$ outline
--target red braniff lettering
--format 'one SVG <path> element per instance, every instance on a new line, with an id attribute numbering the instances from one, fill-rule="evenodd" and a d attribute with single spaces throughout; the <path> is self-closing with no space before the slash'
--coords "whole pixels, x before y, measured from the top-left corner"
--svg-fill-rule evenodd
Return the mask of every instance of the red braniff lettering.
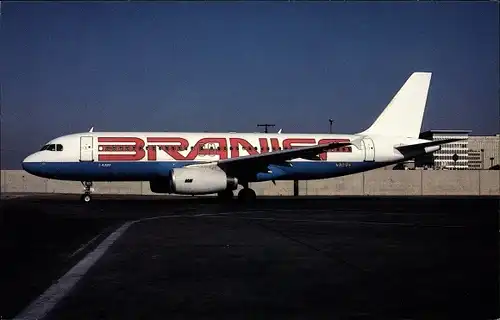
<path id="1" fill-rule="evenodd" d="M 351 146 L 342 146 L 344 147 L 334 148 L 320 154 L 319 155 L 320 159 L 324 161 L 327 160 L 327 152 L 352 152 L 352 150 Z M 321 139 L 318 143 L 318 145 L 332 143 L 336 142 L 341 143 L 346 142 L 350 142 L 350 140 L 348 139 Z"/>
<path id="2" fill-rule="evenodd" d="M 148 137 L 147 140 L 148 143 L 152 143 L 161 144 L 160 149 L 171 157 L 176 160 L 184 160 L 187 158 L 178 152 L 180 151 L 187 150 L 189 145 L 188 141 L 186 139 L 178 137 Z M 152 148 L 148 148 L 148 160 L 155 161 L 157 160 L 157 153 L 156 146 Z"/>
<path id="3" fill-rule="evenodd" d="M 285 139 L 283 142 L 283 149 L 292 149 L 295 147 L 299 147 L 312 146 L 316 145 L 316 139 L 312 138 L 288 138 L 290 139 Z M 297 144 L 302 144 L 300 145 L 295 145 Z"/>
<path id="4" fill-rule="evenodd" d="M 270 139 L 271 145 L 272 152 L 273 151 L 275 151 L 280 150 L 280 146 L 279 141 L 277 138 L 272 138 Z"/>
<path id="5" fill-rule="evenodd" d="M 203 138 L 196 142 L 194 146 L 189 147 L 189 143 L 185 138 L 177 137 L 150 137 L 146 138 L 148 145 L 146 153 L 144 140 L 137 137 L 98 137 L 98 161 L 141 161 L 147 154 L 147 159 L 151 161 L 156 161 L 158 157 L 158 148 L 169 155 L 173 159 L 179 161 L 187 160 L 190 161 L 194 160 L 199 156 L 213 156 L 218 155 L 220 160 L 229 158 L 229 150 L 232 158 L 239 157 L 241 148 L 251 155 L 259 154 L 259 150 L 245 139 L 241 138 L 229 138 L 229 148 L 227 138 L 208 137 Z M 283 149 L 291 149 L 316 144 L 315 138 L 290 138 L 283 140 Z M 278 138 L 258 138 L 261 153 L 282 150 Z M 324 144 L 334 142 L 349 142 L 349 139 L 322 139 L 317 144 Z M 345 147 L 333 148 L 327 152 L 352 152 L 350 145 Z M 327 156 L 326 152 L 320 154 L 320 160 L 326 160 Z M 185 156 L 180 152 L 189 150 L 189 153 Z M 269 141 L 271 145 L 269 148 Z"/>
<path id="6" fill-rule="evenodd" d="M 267 138 L 259 138 L 259 144 L 261 152 L 262 153 L 270 152 L 269 151 L 269 146 Z"/>
<path id="7" fill-rule="evenodd" d="M 178 160 L 192 160 L 196 159 L 200 155 L 219 155 L 220 159 L 228 159 L 227 142 L 225 138 L 215 138 L 210 137 L 206 138 L 203 138 L 198 141 L 188 155 L 183 159 L 175 159 Z"/>
<path id="8" fill-rule="evenodd" d="M 255 147 L 250 144 L 247 140 L 240 138 L 229 138 L 230 142 L 231 156 L 233 158 L 238 157 L 240 156 L 239 151 L 239 147 L 242 146 L 243 150 L 247 151 L 248 154 L 252 155 L 259 154 L 259 153 L 255 148 Z"/>
<path id="9" fill-rule="evenodd" d="M 98 137 L 98 143 L 120 143 L 120 145 L 111 145 L 111 149 L 109 145 L 103 145 L 99 144 L 98 147 L 99 152 L 98 157 L 98 161 L 138 161 L 144 158 L 145 154 L 144 147 L 145 145 L 143 140 L 139 138 L 135 137 Z M 130 154 L 107 154 L 110 153 L 115 153 L 117 152 L 133 152 Z M 100 152 L 107 152 L 104 154 Z"/>

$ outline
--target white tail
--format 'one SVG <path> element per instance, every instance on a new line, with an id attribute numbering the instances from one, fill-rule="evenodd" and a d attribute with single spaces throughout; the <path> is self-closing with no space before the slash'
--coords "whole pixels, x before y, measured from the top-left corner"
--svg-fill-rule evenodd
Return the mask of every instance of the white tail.
<path id="1" fill-rule="evenodd" d="M 418 138 L 421 129 L 430 83 L 432 73 L 422 72 L 414 72 L 408 79 L 372 125 L 366 130 L 358 134 L 396 136 Z"/>

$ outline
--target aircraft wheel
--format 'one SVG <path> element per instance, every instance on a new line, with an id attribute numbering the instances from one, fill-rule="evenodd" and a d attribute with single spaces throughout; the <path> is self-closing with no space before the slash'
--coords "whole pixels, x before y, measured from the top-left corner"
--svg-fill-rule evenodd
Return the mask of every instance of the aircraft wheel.
<path id="1" fill-rule="evenodd" d="M 87 194 L 83 194 L 81 197 L 81 201 L 85 203 L 87 203 L 91 202 L 92 198 L 91 194 L 85 193 Z"/>
<path id="2" fill-rule="evenodd" d="M 252 201 L 256 199 L 256 194 L 254 190 L 249 188 L 244 188 L 239 191 L 238 196 L 239 200 L 244 201 Z"/>

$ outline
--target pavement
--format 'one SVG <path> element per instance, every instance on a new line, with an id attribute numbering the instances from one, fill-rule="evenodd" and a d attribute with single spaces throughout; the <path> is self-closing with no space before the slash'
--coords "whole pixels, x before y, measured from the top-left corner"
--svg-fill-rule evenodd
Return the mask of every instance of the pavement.
<path id="1" fill-rule="evenodd" d="M 80 203 L 77 195 L 18 195 L 2 198 L 0 226 L 2 247 L 0 319 L 180 319 L 253 319 L 257 318 L 290 319 L 342 318 L 357 319 L 439 319 L 448 318 L 499 319 L 499 198 L 461 197 L 419 197 L 259 198 L 255 204 L 220 204 L 214 198 L 139 196 L 96 196 L 91 204 Z"/>

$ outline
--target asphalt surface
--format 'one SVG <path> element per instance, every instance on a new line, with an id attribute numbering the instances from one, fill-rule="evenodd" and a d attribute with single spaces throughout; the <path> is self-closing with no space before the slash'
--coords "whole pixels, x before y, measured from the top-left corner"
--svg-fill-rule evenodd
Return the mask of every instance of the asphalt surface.
<path id="1" fill-rule="evenodd" d="M 215 199 L 183 197 L 172 199 L 161 197 L 96 196 L 92 204 L 82 204 L 75 195 L 14 197 L 1 203 L 1 281 L 0 318 L 91 319 L 225 318 L 230 319 L 263 318 L 310 319 L 314 318 L 385 319 L 441 319 L 446 318 L 499 319 L 499 198 L 390 198 L 386 197 L 312 198 L 263 198 L 252 204 L 219 204 Z"/>

